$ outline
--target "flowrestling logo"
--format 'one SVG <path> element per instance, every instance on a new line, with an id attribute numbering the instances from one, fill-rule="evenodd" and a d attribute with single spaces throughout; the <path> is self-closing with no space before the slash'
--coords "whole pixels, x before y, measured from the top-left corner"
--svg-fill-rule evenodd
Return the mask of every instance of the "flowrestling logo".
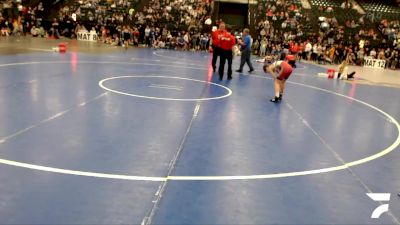
<path id="1" fill-rule="evenodd" d="M 391 195 L 390 193 L 367 193 L 367 196 L 373 200 L 377 202 L 384 203 L 388 203 L 388 204 L 382 204 L 379 206 L 372 212 L 371 217 L 371 218 L 376 219 L 380 218 L 380 216 L 384 213 L 389 211 L 389 204 L 390 199 Z"/>

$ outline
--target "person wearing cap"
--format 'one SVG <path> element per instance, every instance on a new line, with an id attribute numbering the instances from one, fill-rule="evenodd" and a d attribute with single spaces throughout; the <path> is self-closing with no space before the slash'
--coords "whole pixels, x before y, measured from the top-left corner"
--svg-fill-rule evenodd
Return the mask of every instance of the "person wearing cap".
<path id="1" fill-rule="evenodd" d="M 219 41 L 221 36 L 223 36 L 226 31 L 225 28 L 225 23 L 221 22 L 220 21 L 218 30 L 213 31 L 211 36 L 212 40 L 212 47 L 213 51 L 212 64 L 213 71 L 215 72 L 216 68 L 216 64 L 217 58 L 221 56 L 221 52 L 220 43 Z"/>
<path id="2" fill-rule="evenodd" d="M 270 73 L 271 75 L 274 79 L 274 83 L 275 97 L 270 100 L 271 102 L 276 103 L 280 102 L 282 99 L 286 81 L 290 76 L 292 73 L 293 69 L 291 65 L 288 62 L 279 60 L 275 62 L 272 62 L 272 57 L 268 56 L 265 59 L 265 60 L 263 68 L 265 73 Z"/>
<path id="3" fill-rule="evenodd" d="M 219 71 L 219 80 L 222 80 L 223 78 L 225 62 L 228 61 L 228 72 L 227 70 L 228 78 L 226 79 L 231 80 L 232 78 L 232 66 L 233 54 L 232 50 L 236 43 L 236 40 L 234 36 L 228 31 L 223 34 L 219 39 L 219 42 L 221 50 L 220 60 Z"/>

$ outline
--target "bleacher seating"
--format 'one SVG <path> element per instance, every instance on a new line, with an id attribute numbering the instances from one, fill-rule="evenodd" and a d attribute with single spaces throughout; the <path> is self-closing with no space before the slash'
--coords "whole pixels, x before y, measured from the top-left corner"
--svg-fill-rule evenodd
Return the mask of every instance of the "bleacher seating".
<path id="1" fill-rule="evenodd" d="M 340 7 L 342 2 L 344 1 L 336 0 L 310 0 L 311 5 L 314 6 L 333 7 Z"/>
<path id="2" fill-rule="evenodd" d="M 146 16 L 146 23 L 149 25 L 155 25 L 159 27 L 168 27 L 168 30 L 178 26 L 181 30 L 186 30 L 192 27 L 201 30 L 204 23 L 206 17 L 211 15 L 211 6 L 210 1 L 199 0 L 191 1 L 185 0 L 178 2 L 179 1 L 159 0 L 150 0 L 146 2 L 146 7 L 143 12 Z"/>
<path id="3" fill-rule="evenodd" d="M 343 36 L 341 40 L 351 40 L 360 33 L 362 29 L 364 33 L 361 38 L 375 44 L 379 43 L 379 39 L 382 38 L 381 32 L 379 32 L 375 23 L 360 23 L 360 18 L 364 16 L 352 8 L 342 8 L 343 0 L 309 0 L 312 6 L 311 10 L 304 9 L 301 4 L 295 4 L 304 16 L 299 22 L 299 27 L 295 28 L 288 26 L 285 28 L 280 27 L 283 21 L 278 15 L 277 20 L 273 21 L 269 18 L 270 21 L 275 30 L 281 30 L 284 32 L 292 32 L 296 33 L 298 28 L 300 28 L 305 35 L 302 39 L 307 38 L 307 36 L 314 36 L 320 34 L 320 24 L 317 19 L 321 16 L 327 18 L 331 28 L 334 28 L 335 31 L 341 31 Z M 261 21 L 265 20 L 265 14 L 270 10 L 265 8 L 266 7 L 276 6 L 276 12 L 288 12 L 288 10 L 277 5 L 275 0 L 265 0 L 259 2 L 259 11 L 257 20 L 257 24 Z M 335 20 L 337 21 L 337 25 L 332 22 Z M 308 17 L 307 21 L 303 20 Z"/>
<path id="4" fill-rule="evenodd" d="M 258 8 L 259 11 L 257 15 L 257 24 L 265 20 L 266 18 L 266 14 L 270 9 L 266 7 L 275 6 L 276 10 L 274 14 L 278 14 L 276 20 L 271 20 L 271 17 L 268 18 L 272 26 L 276 31 L 280 30 L 283 32 L 291 32 L 295 34 L 300 30 L 304 33 L 311 34 L 318 32 L 318 28 L 313 27 L 311 22 L 306 21 L 306 18 L 312 13 L 311 10 L 304 9 L 300 0 L 288 0 L 284 1 L 284 5 L 278 5 L 276 0 L 262 0 L 264 1 L 259 1 Z M 286 28 L 282 28 L 282 23 L 286 21 L 286 18 L 282 18 L 279 16 L 282 12 L 285 13 L 285 12 L 289 14 L 289 19 L 294 19 L 297 11 L 303 16 L 301 18 L 297 18 L 294 26 L 288 21 Z M 295 6 L 295 12 L 290 9 L 290 5 Z M 260 32 L 259 26 L 257 32 Z M 302 38 L 306 38 L 304 35 Z M 279 1 L 282 3 L 283 1 Z"/>
<path id="5" fill-rule="evenodd" d="M 360 5 L 367 11 L 377 12 L 386 13 L 393 13 L 398 14 L 398 19 L 400 16 L 400 8 L 396 3 L 395 1 L 387 0 L 383 1 L 375 0 L 359 0 Z"/>

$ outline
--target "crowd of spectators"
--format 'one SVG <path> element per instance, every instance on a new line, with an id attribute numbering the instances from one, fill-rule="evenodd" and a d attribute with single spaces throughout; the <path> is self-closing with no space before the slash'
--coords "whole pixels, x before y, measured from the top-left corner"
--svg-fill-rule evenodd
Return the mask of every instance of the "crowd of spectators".
<path id="1" fill-rule="evenodd" d="M 3 2 L 1 6 L 0 17 L 0 31 L 1 36 L 18 35 L 25 35 L 28 33 L 32 33 L 32 35 L 36 36 L 40 35 L 45 36 L 45 29 L 40 25 L 44 14 L 44 8 L 42 3 L 40 2 L 33 7 L 29 6 L 23 6 L 22 1 L 14 1 L 8 0 Z"/>
<path id="2" fill-rule="evenodd" d="M 136 10 L 140 2 L 139 0 L 130 1 L 122 0 L 112 4 L 106 4 L 101 1 L 86 1 L 74 8 L 66 5 L 61 11 L 61 17 L 65 19 L 71 14 L 71 10 L 77 14 L 75 15 L 79 18 L 84 16 L 87 22 L 84 24 L 79 24 L 74 28 L 75 33 L 79 31 L 94 30 L 98 33 L 102 42 L 112 45 L 123 45 L 123 34 L 128 32 L 130 37 L 127 43 L 136 46 L 142 43 L 146 46 L 157 48 L 182 49 L 187 50 L 191 49 L 196 50 L 207 50 L 209 45 L 209 32 L 211 28 L 211 22 L 210 18 L 211 8 L 211 0 L 180 0 L 176 1 L 164 0 L 158 0 L 144 1 L 142 10 Z M 126 10 L 119 10 L 117 9 L 128 9 Z"/>
<path id="3" fill-rule="evenodd" d="M 364 57 L 386 60 L 386 67 L 393 69 L 399 68 L 400 37 L 398 20 L 383 20 L 380 26 L 380 32 L 375 29 L 373 24 L 363 15 L 359 14 L 356 10 L 352 9 L 353 5 L 343 2 L 340 7 L 324 6 L 314 7 L 308 11 L 295 1 L 285 0 L 287 1 L 279 0 L 275 1 L 260 1 L 258 7 L 258 13 L 257 36 L 254 41 L 253 49 L 253 53 L 260 56 L 271 55 L 279 56 L 282 52 L 287 53 L 292 53 L 298 56 L 298 60 L 308 60 L 320 63 L 340 64 L 344 60 L 353 65 L 363 65 Z"/>
<path id="4" fill-rule="evenodd" d="M 180 0 L 176 1 L 164 0 L 150 0 L 143 10 L 135 14 L 134 18 L 136 27 L 134 28 L 139 30 L 138 42 L 144 42 L 146 46 L 151 46 L 155 48 L 159 48 L 180 49 L 187 50 L 191 49 L 196 50 L 207 50 L 209 45 L 210 38 L 209 33 L 211 29 L 211 21 L 210 17 L 211 11 L 211 0 Z"/>
<path id="5" fill-rule="evenodd" d="M 22 1 L 5 1 L 2 12 L 13 12 L 6 15 L 0 15 L 1 35 L 7 36 L 12 34 L 23 35 L 30 33 L 34 36 L 57 38 L 61 37 L 76 38 L 78 32 L 95 31 L 103 42 L 112 45 L 123 45 L 122 35 L 126 32 L 130 33 L 131 38 L 128 43 L 134 45 L 144 44 L 150 47 L 160 48 L 208 50 L 210 42 L 209 33 L 211 29 L 210 15 L 211 11 L 211 0 L 180 0 L 176 1 L 162 0 L 141 1 L 137 0 L 94 0 L 64 1 L 64 6 L 60 8 L 57 16 L 46 26 L 41 23 L 44 9 L 41 2 L 34 8 L 23 6 Z M 142 1 L 144 8 L 139 11 L 137 8 Z"/>
<path id="6" fill-rule="evenodd" d="M 14 1 L 8 0 L 3 3 L 0 17 L 1 35 L 24 35 L 29 33 L 35 36 L 57 38 L 61 36 L 75 38 L 78 32 L 90 32 L 98 34 L 100 40 L 106 44 L 118 46 L 128 44 L 137 46 L 142 44 L 148 47 L 187 50 L 197 50 L 208 51 L 210 43 L 212 0 L 151 0 L 147 1 L 135 0 L 94 0 L 64 1 L 54 19 L 46 26 L 43 22 L 44 8 L 41 0 L 36 5 L 24 6 L 21 1 Z M 345 59 L 351 64 L 362 65 L 364 57 L 368 57 L 386 60 L 388 68 L 398 68 L 400 44 L 399 20 L 382 20 L 377 26 L 369 20 L 368 16 L 359 14 L 353 7 L 345 1 L 339 7 L 325 6 L 315 6 L 311 9 L 304 9 L 300 2 L 295 0 L 278 0 L 274 1 L 259 1 L 257 8 L 256 35 L 253 35 L 253 53 L 260 56 L 271 54 L 279 55 L 283 51 L 291 52 L 297 55 L 299 60 L 310 60 L 321 63 L 340 63 Z M 127 33 L 129 38 L 124 41 Z"/>

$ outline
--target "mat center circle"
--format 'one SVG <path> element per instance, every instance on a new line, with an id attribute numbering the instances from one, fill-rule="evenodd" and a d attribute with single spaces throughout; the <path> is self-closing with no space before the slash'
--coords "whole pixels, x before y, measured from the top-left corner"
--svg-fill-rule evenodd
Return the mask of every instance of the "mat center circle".
<path id="1" fill-rule="evenodd" d="M 107 78 L 100 81 L 99 86 L 104 89 L 113 93 L 134 97 L 156 100 L 179 101 L 199 101 L 214 100 L 228 97 L 233 93 L 230 89 L 222 85 L 206 81 L 188 78 L 180 77 L 140 75 L 136 75 L 132 76 L 120 76 Z"/>

